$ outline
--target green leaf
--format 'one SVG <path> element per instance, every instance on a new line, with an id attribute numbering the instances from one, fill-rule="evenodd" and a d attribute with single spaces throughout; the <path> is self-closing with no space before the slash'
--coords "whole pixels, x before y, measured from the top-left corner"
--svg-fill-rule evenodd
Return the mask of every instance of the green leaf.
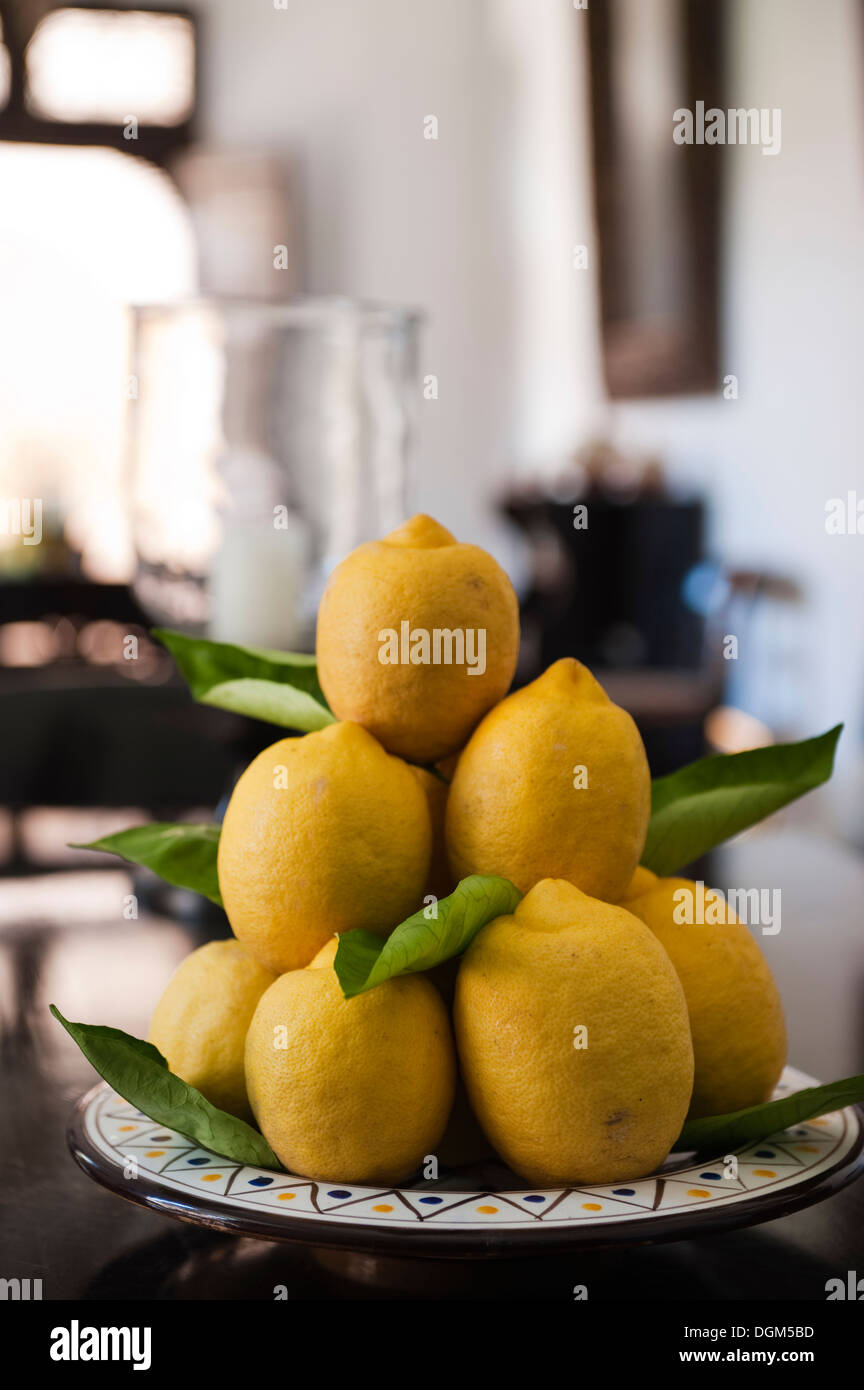
<path id="1" fill-rule="evenodd" d="M 315 658 L 307 654 L 246 647 L 194 638 L 172 630 L 154 629 L 152 634 L 170 650 L 195 699 L 199 702 L 305 733 L 319 730 L 336 721 L 328 706 L 319 683 Z"/>
<path id="2" fill-rule="evenodd" d="M 472 875 L 460 881 L 453 893 L 437 902 L 437 917 L 426 917 L 433 904 L 418 911 L 394 929 L 386 939 L 367 931 L 353 930 L 340 936 L 334 965 L 344 996 L 350 998 L 395 977 L 427 970 L 464 951 L 478 931 L 495 918 L 512 913 L 522 896 L 509 880 L 495 876 Z"/>
<path id="3" fill-rule="evenodd" d="M 723 1115 L 701 1118 L 687 1122 L 674 1147 L 675 1151 L 731 1150 L 742 1145 L 769 1137 L 805 1121 L 864 1101 L 864 1074 L 805 1089 L 763 1104 Z"/>
<path id="4" fill-rule="evenodd" d="M 281 1164 L 262 1135 L 241 1119 L 215 1107 L 198 1091 L 170 1071 L 164 1058 L 154 1046 L 115 1028 L 69 1022 L 52 1003 L 49 1011 L 63 1026 L 95 1069 L 112 1088 L 137 1109 L 158 1123 L 176 1131 L 225 1158 L 258 1167 L 281 1169 Z"/>
<path id="5" fill-rule="evenodd" d="M 662 876 L 668 876 L 721 843 L 828 780 L 832 772 L 837 742 L 843 726 L 839 725 L 819 737 L 792 744 L 781 744 L 735 754 L 706 757 L 652 783 L 652 813 L 641 864 Z"/>
<path id="6" fill-rule="evenodd" d="M 221 826 L 217 824 L 154 823 L 119 832 L 85 844 L 76 844 L 71 847 L 102 851 L 118 855 L 129 862 L 147 867 L 174 886 L 199 892 L 218 905 L 222 905 L 217 876 L 217 852 Z"/>

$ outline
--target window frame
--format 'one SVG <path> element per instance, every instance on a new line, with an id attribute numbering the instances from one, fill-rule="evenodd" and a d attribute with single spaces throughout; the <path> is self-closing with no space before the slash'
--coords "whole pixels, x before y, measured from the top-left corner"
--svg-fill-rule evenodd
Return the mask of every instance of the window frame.
<path id="1" fill-rule="evenodd" d="M 0 112 L 0 142 L 9 142 L 87 147 L 108 147 L 165 167 L 175 154 L 195 138 L 200 84 L 200 17 L 182 4 L 129 3 L 125 0 L 106 3 L 102 0 L 70 0 L 57 8 L 86 11 L 166 14 L 186 19 L 192 25 L 194 46 L 193 100 L 189 116 L 179 124 L 168 126 L 139 122 L 136 140 L 124 138 L 124 122 L 65 122 L 35 115 L 26 107 L 26 48 L 35 29 L 23 23 L 20 9 L 10 0 L 0 0 L 3 42 L 10 56 L 10 88 L 8 102 Z"/>

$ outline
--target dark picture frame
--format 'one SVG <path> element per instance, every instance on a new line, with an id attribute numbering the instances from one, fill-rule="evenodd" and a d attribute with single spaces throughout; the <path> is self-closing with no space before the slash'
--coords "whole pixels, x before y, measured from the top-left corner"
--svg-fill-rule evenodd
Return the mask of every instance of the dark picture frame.
<path id="1" fill-rule="evenodd" d="M 663 67 L 676 75 L 661 112 L 646 92 L 642 108 L 638 58 L 628 66 L 621 51 L 632 36 L 624 34 L 625 7 L 616 0 L 592 0 L 588 12 L 595 199 L 599 242 L 601 318 L 606 385 L 611 398 L 635 398 L 719 391 L 721 214 L 724 147 L 673 143 L 673 111 L 680 107 L 724 107 L 724 44 L 728 0 L 640 0 L 640 24 L 656 4 L 659 43 L 672 48 Z M 668 148 L 655 141 L 657 164 L 667 192 L 655 193 L 662 180 L 652 180 L 650 166 L 634 170 L 628 162 L 643 115 L 646 123 L 668 122 Z M 658 241 L 640 256 L 633 255 L 633 235 Z M 673 235 L 657 235 L 657 204 Z M 654 220 L 645 204 L 654 193 Z M 661 266 L 661 274 L 645 274 L 651 264 Z"/>

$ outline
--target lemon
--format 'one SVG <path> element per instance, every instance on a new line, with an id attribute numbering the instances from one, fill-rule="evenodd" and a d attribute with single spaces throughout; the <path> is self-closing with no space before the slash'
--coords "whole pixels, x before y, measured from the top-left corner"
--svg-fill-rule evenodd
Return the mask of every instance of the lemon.
<path id="1" fill-rule="evenodd" d="M 333 571 L 321 600 L 317 627 L 318 674 L 325 694 L 336 715 L 367 727 L 389 751 L 419 763 L 431 763 L 459 749 L 484 713 L 506 693 L 514 675 L 519 641 L 518 603 L 509 579 L 494 559 L 480 547 L 458 543 L 449 531 L 427 516 L 417 515 L 382 540 L 361 545 Z"/>
<path id="2" fill-rule="evenodd" d="M 493 1153 L 471 1109 L 465 1088 L 457 1067 L 455 1078 L 455 1095 L 445 1130 L 434 1150 L 441 1167 L 461 1166 L 492 1157 Z M 423 978 L 434 985 L 444 1000 L 449 1019 L 459 958 L 453 958 L 425 974 Z M 338 946 L 338 940 L 335 936 L 324 945 L 309 964 L 308 969 L 315 970 L 332 966 Z"/>
<path id="3" fill-rule="evenodd" d="M 451 869 L 458 880 L 472 873 L 504 875 L 524 892 L 545 877 L 566 878 L 589 895 L 615 902 L 627 886 L 642 852 L 650 813 L 650 774 L 641 738 L 630 716 L 612 702 L 588 670 L 574 659 L 561 659 L 530 685 L 509 696 L 485 716 L 460 756 L 447 799 L 446 833 Z"/>
<path id="4" fill-rule="evenodd" d="M 333 936 L 325 943 L 311 960 L 306 968 L 311 969 L 316 969 L 327 968 L 333 965 L 338 947 L 338 936 Z"/>
<path id="5" fill-rule="evenodd" d="M 684 996 L 673 967 L 654 935 L 626 910 L 592 899 L 564 880 L 544 880 L 528 893 L 511 916 L 500 917 L 479 932 L 465 954 L 457 979 L 454 1020 L 461 1067 L 473 1110 L 494 1148 L 516 1173 L 532 1184 L 606 1183 L 638 1178 L 662 1163 L 680 1132 L 689 1104 L 693 1077 L 693 1055 Z"/>
<path id="6" fill-rule="evenodd" d="M 429 873 L 423 899 L 431 896 L 439 899 L 449 895 L 456 886 L 449 864 L 445 836 L 445 820 L 449 786 L 446 781 L 425 768 L 413 767 L 426 797 L 432 832 L 432 850 Z"/>
<path id="7" fill-rule="evenodd" d="M 727 1113 L 769 1100 L 786 1062 L 787 1043 L 782 1005 L 773 976 L 750 931 L 717 894 L 727 923 L 688 923 L 681 920 L 687 907 L 687 894 L 695 894 L 696 884 L 684 878 L 655 879 L 644 893 L 626 901 L 626 908 L 646 923 L 667 952 L 681 982 L 687 1002 L 695 1056 L 695 1078 L 691 1109 L 692 1118 Z"/>
<path id="8" fill-rule="evenodd" d="M 334 969 L 322 958 L 316 967 L 284 973 L 262 996 L 250 1025 L 246 1043 L 246 1077 L 252 1109 L 266 1139 L 288 1171 L 327 1182 L 390 1184 L 405 1179 L 436 1151 L 453 1105 L 455 1076 L 454 1046 L 445 1006 L 436 988 L 419 974 L 392 979 L 353 999 L 344 999 Z"/>
<path id="9" fill-rule="evenodd" d="M 620 903 L 625 904 L 630 900 L 641 896 L 655 886 L 658 882 L 658 876 L 640 864 L 634 871 L 630 881 L 621 896 Z"/>
<path id="10" fill-rule="evenodd" d="M 200 1091 L 214 1106 L 247 1120 L 252 1119 L 244 1077 L 244 1053 L 246 1032 L 258 1002 L 275 977 L 247 953 L 237 941 L 225 940 L 208 943 L 187 956 L 172 976 L 153 1013 L 147 1039 L 163 1054 L 171 1071 Z"/>
<path id="11" fill-rule="evenodd" d="M 413 771 L 399 759 L 386 753 L 370 733 L 354 723 L 338 723 L 300 738 L 285 738 L 263 750 L 239 778 L 225 815 L 219 843 L 217 867 L 222 899 L 235 936 L 274 974 L 304 966 L 331 935 L 359 927 L 385 933 L 420 906 L 431 858 L 431 829 L 426 797 Z"/>

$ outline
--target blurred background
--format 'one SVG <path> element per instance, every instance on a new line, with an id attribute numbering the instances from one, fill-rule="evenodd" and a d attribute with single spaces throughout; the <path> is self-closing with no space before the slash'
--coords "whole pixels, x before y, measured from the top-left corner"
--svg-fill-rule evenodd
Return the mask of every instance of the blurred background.
<path id="1" fill-rule="evenodd" d="M 857 918 L 864 833 L 864 543 L 861 386 L 864 258 L 864 9 L 858 0 L 589 0 L 258 0 L 201 0 L 190 8 L 0 1 L 0 921 L 116 919 L 132 880 L 124 868 L 68 846 L 146 819 L 213 819 L 239 768 L 274 730 L 191 702 L 166 652 L 147 636 L 156 623 L 229 641 L 311 651 L 316 603 L 330 568 L 352 548 L 421 509 L 494 553 L 512 576 L 523 608 L 522 682 L 565 653 L 583 658 L 640 723 L 655 775 L 702 755 L 813 735 L 845 720 L 835 781 L 771 823 L 784 873 L 799 865 L 800 890 L 848 875 L 849 931 Z M 697 104 L 773 112 L 773 144 L 676 144 L 672 113 Z M 205 907 L 136 876 L 134 889 L 152 909 L 219 931 Z M 824 1066 L 851 1062 L 864 1046 L 861 1024 L 846 1025 Z M 802 842 L 829 856 L 801 869 Z M 799 959 L 789 986 L 807 994 Z"/>

